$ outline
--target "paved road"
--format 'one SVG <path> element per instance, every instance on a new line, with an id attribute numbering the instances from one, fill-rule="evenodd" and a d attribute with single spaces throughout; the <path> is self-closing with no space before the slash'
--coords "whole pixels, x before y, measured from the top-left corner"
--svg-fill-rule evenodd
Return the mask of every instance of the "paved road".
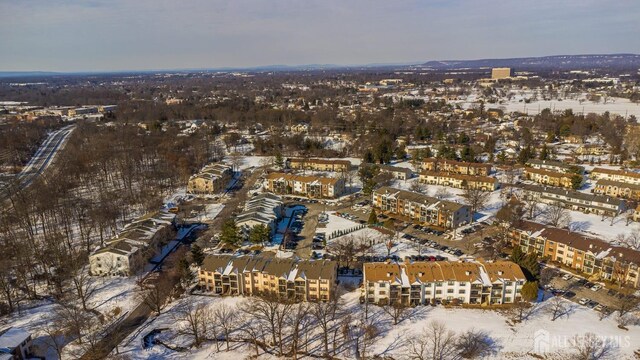
<path id="1" fill-rule="evenodd" d="M 57 153 L 64 145 L 68 139 L 71 132 L 75 129 L 75 125 L 68 125 L 56 131 L 52 132 L 23 169 L 21 173 L 17 175 L 18 182 L 21 188 L 27 187 L 31 182 L 49 166 Z"/>
<path id="2" fill-rule="evenodd" d="M 69 138 L 69 136 L 75 128 L 75 125 L 68 125 L 49 134 L 43 143 L 20 173 L 15 176 L 14 181 L 17 185 L 19 189 L 23 189 L 27 187 L 42 173 L 51 165 L 59 150 L 63 148 Z M 8 189 L 3 189 L 0 193 L 0 200 L 4 200 L 8 195 Z"/>

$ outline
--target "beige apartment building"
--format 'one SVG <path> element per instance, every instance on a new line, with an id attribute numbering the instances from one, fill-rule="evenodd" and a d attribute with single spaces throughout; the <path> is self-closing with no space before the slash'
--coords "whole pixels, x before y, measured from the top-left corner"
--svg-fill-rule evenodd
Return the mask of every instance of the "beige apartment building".
<path id="1" fill-rule="evenodd" d="M 214 194 L 224 190 L 234 174 L 231 167 L 225 164 L 219 163 L 206 165 L 199 173 L 190 177 L 187 187 L 187 192 L 193 194 Z"/>
<path id="2" fill-rule="evenodd" d="M 384 213 L 393 214 L 408 217 L 413 221 L 437 226 L 444 228 L 456 228 L 471 221 L 471 212 L 470 207 L 454 202 L 442 200 L 417 193 L 389 187 L 383 187 L 374 191 L 372 195 L 372 205 L 376 208 Z"/>
<path id="3" fill-rule="evenodd" d="M 324 159 L 316 158 L 288 158 L 287 161 L 287 167 L 291 169 L 298 170 L 328 171 L 337 172 L 347 172 L 351 170 L 351 162 L 347 160 Z"/>
<path id="4" fill-rule="evenodd" d="M 464 189 L 470 188 L 471 189 L 477 189 L 485 191 L 495 191 L 498 187 L 498 182 L 496 178 L 487 176 L 479 176 L 455 174 L 443 172 L 423 171 L 420 175 L 419 181 L 425 184 L 438 185 Z"/>
<path id="5" fill-rule="evenodd" d="M 406 260 L 400 263 L 391 262 L 371 263 L 364 263 L 362 296 L 365 301 L 380 305 L 397 304 L 408 306 L 423 305 L 439 301 L 446 302 L 458 301 L 463 304 L 491 305 L 512 303 L 521 298 L 521 291 L 526 279 L 521 269 L 517 264 L 508 261 L 486 262 L 451 262 L 447 261 L 431 262 L 413 262 Z"/>
<path id="6" fill-rule="evenodd" d="M 488 176 L 492 172 L 492 167 L 490 164 L 465 162 L 446 159 L 429 158 L 423 160 L 421 164 L 422 170 L 429 171 L 445 172 L 466 175 Z"/>
<path id="7" fill-rule="evenodd" d="M 575 232 L 569 232 L 564 229 L 555 228 L 532 222 L 524 221 L 515 228 L 511 228 L 511 239 L 514 246 L 520 246 L 524 253 L 535 253 L 542 257 L 561 264 L 582 273 L 586 274 L 589 279 L 594 281 L 602 280 L 636 288 L 640 287 L 640 251 L 620 246 L 615 246 L 603 240 L 588 237 Z"/>
<path id="8" fill-rule="evenodd" d="M 311 198 L 335 198 L 341 196 L 345 191 L 345 182 L 343 178 L 331 178 L 315 176 L 306 176 L 283 173 L 271 173 L 267 175 L 267 190 L 276 194 L 288 194 L 304 196 Z"/>
<path id="9" fill-rule="evenodd" d="M 640 173 L 630 171 L 622 170 L 617 170 L 602 168 L 595 168 L 591 173 L 591 178 L 595 180 L 606 180 L 619 182 L 637 185 L 640 185 Z"/>
<path id="10" fill-rule="evenodd" d="M 640 184 L 633 184 L 615 181 L 607 180 L 598 180 L 593 191 L 596 194 L 598 194 L 634 200 L 640 200 Z"/>
<path id="11" fill-rule="evenodd" d="M 200 286 L 207 291 L 222 295 L 267 296 L 283 300 L 306 301 L 329 301 L 335 296 L 337 283 L 337 262 L 328 260 L 299 260 L 278 258 L 264 254 L 259 256 L 208 255 L 205 259 L 198 272 Z"/>
<path id="12" fill-rule="evenodd" d="M 572 178 L 575 176 L 580 176 L 580 175 L 561 172 L 557 172 L 548 170 L 532 168 L 525 168 L 524 175 L 527 180 L 530 180 L 543 185 L 547 185 L 566 188 L 572 188 Z"/>
<path id="13" fill-rule="evenodd" d="M 491 77 L 491 79 L 497 80 L 502 79 L 506 79 L 510 78 L 512 74 L 512 68 L 508 68 L 504 67 L 506 68 L 492 68 Z"/>

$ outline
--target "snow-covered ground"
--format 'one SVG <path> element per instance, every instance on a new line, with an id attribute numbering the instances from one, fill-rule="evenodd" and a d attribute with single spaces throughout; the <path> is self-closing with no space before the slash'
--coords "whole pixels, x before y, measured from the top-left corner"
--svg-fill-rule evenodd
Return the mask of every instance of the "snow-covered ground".
<path id="1" fill-rule="evenodd" d="M 513 325 L 508 318 L 500 312 L 480 309 L 469 309 L 420 306 L 409 310 L 398 325 L 394 325 L 390 316 L 377 306 L 369 306 L 369 314 L 373 324 L 382 332 L 373 344 L 369 356 L 386 355 L 398 359 L 404 358 L 408 338 L 419 333 L 433 322 L 443 323 L 450 330 L 458 334 L 471 329 L 485 331 L 494 344 L 495 353 L 490 359 L 533 359 L 533 354 L 540 356 L 555 354 L 565 358 L 574 351 L 569 341 L 575 336 L 590 332 L 600 337 L 612 340 L 616 345 L 616 359 L 633 359 L 633 351 L 640 347 L 640 327 L 631 325 L 628 331 L 618 329 L 614 314 L 602 320 L 594 310 L 563 300 L 564 304 L 571 310 L 567 315 L 552 321 L 549 313 L 550 301 L 540 303 L 529 319 L 519 324 Z M 188 347 L 192 340 L 178 334 L 177 330 L 186 325 L 177 314 L 189 304 L 203 304 L 211 309 L 224 305 L 231 307 L 245 307 L 245 297 L 224 297 L 184 296 L 169 307 L 159 317 L 151 319 L 144 325 L 143 330 L 126 339 L 120 346 L 120 352 L 133 359 L 238 359 L 254 353 L 254 348 L 238 343 L 231 343 L 231 350 L 227 352 L 221 343 L 219 353 L 214 342 L 208 342 L 199 349 L 192 349 L 182 352 L 173 351 L 157 344 L 146 350 L 142 349 L 143 337 L 154 329 L 166 329 L 156 337 L 168 345 Z M 358 301 L 359 294 L 358 290 L 344 293 L 341 299 L 345 312 L 349 314 L 354 323 L 363 317 L 364 308 Z M 309 348 L 321 351 L 320 339 L 317 326 L 304 327 L 311 332 Z M 356 359 L 352 347 L 337 355 L 345 359 Z M 273 359 L 273 355 L 265 355 L 261 349 L 261 359 Z M 234 332 L 231 337 L 238 336 L 240 332 Z"/>

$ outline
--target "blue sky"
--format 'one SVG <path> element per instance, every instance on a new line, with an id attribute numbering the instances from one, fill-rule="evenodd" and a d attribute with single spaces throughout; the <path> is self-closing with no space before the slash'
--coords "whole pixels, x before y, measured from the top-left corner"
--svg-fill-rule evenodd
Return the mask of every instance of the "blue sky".
<path id="1" fill-rule="evenodd" d="M 40 70 L 51 71 L 95 71 L 258 66 L 276 64 L 356 64 L 402 62 L 421 62 L 429 60 L 489 58 L 598 53 L 640 53 L 640 1 L 636 0 L 501 0 L 206 0 L 0 0 L 0 71 Z"/>

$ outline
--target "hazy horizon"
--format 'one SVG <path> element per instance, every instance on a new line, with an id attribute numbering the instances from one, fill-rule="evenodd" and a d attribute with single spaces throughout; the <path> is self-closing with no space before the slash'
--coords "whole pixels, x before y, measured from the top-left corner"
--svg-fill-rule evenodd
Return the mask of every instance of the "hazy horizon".
<path id="1" fill-rule="evenodd" d="M 28 0 L 16 2 L 0 0 L 0 71 L 102 72 L 189 69 L 242 68 L 283 65 L 296 66 L 313 64 L 350 65 L 418 63 L 434 60 L 460 60 L 594 54 L 640 53 L 640 42 L 635 38 L 640 31 L 640 3 L 628 0 L 606 3 L 595 0 L 572 0 L 561 2 L 543 0 L 525 4 L 501 1 L 442 0 L 432 1 L 402 0 L 395 2 L 376 0 L 354 0 L 346 3 L 336 0 L 314 1 L 274 0 L 267 3 L 254 0 L 216 1 L 139 0 L 135 1 L 117 0 Z"/>

